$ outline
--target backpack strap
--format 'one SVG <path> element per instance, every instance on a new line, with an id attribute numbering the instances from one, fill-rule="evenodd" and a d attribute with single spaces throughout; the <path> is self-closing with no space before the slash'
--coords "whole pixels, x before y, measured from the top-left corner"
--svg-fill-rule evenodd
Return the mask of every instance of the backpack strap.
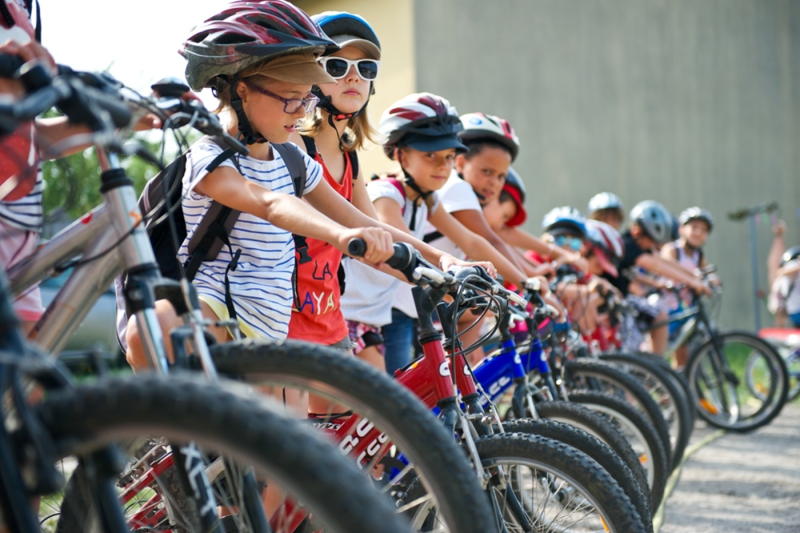
<path id="1" fill-rule="evenodd" d="M 303 140 L 307 155 L 312 159 L 315 159 L 318 152 L 317 151 L 316 145 L 313 137 L 308 136 L 304 135 L 301 135 L 302 140 Z"/>
<path id="2" fill-rule="evenodd" d="M 298 199 L 303 197 L 307 175 L 305 160 L 301 151 L 297 146 L 291 143 L 283 144 L 272 144 L 273 149 L 280 154 L 292 179 L 295 195 Z M 293 234 L 296 252 L 296 262 L 292 277 L 292 285 L 294 308 L 298 310 L 300 306 L 297 273 L 297 265 L 309 262 L 311 258 L 308 254 L 308 245 L 305 237 L 297 234 Z M 316 148 L 314 145 L 314 150 L 309 152 L 309 157 L 311 153 L 316 154 Z M 307 147 L 309 142 L 304 140 Z M 314 140 L 310 139 L 312 144 Z"/>
<path id="3" fill-rule="evenodd" d="M 354 150 L 352 151 L 346 152 L 350 160 L 352 172 L 352 177 L 353 181 L 358 180 L 359 164 L 358 153 Z"/>
<path id="4" fill-rule="evenodd" d="M 184 265 L 184 269 L 187 277 L 190 281 L 194 279 L 203 262 L 216 258 L 223 245 L 227 247 L 231 255 L 231 259 L 225 270 L 225 294 L 226 306 L 231 320 L 238 320 L 230 289 L 229 272 L 236 270 L 241 252 L 241 248 L 234 252 L 230 242 L 229 235 L 241 213 L 214 200 L 200 222 L 187 246 L 190 255 Z M 237 171 L 241 174 L 241 169 L 234 151 L 230 149 L 225 149 L 207 165 L 205 170 L 210 173 L 219 167 L 221 163 L 228 159 L 232 161 Z M 198 144 L 212 143 L 221 145 L 215 138 L 206 136 L 198 140 Z"/>

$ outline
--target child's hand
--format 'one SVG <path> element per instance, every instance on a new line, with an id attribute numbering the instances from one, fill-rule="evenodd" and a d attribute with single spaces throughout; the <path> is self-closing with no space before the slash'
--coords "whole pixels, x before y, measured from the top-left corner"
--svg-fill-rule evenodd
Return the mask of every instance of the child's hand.
<path id="1" fill-rule="evenodd" d="M 365 263 L 378 268 L 387 260 L 392 257 L 394 253 L 393 246 L 393 241 L 390 233 L 381 228 L 371 227 L 366 228 L 357 228 L 344 230 L 339 238 L 337 248 L 343 252 L 347 253 L 349 241 L 359 238 L 365 241 L 367 248 L 364 254 L 360 259 Z"/>
<path id="2" fill-rule="evenodd" d="M 546 277 L 550 277 L 555 276 L 556 271 L 554 267 L 551 263 L 547 262 L 534 267 L 533 271 L 535 276 Z"/>
<path id="3" fill-rule="evenodd" d="M 574 254 L 573 256 L 565 259 L 564 263 L 568 264 L 579 271 L 584 274 L 589 274 L 589 268 L 588 261 L 584 258 L 578 254 Z"/>
<path id="4" fill-rule="evenodd" d="M 696 293 L 700 295 L 711 296 L 713 293 L 712 289 L 706 284 L 702 281 L 699 280 L 694 282 L 690 285 L 691 289 Z"/>
<path id="5" fill-rule="evenodd" d="M 783 238 L 786 228 L 786 223 L 782 220 L 779 219 L 772 228 L 773 232 L 775 238 Z"/>
<path id="6" fill-rule="evenodd" d="M 475 262 L 460 260 L 448 254 L 444 254 L 440 259 L 439 264 L 439 268 L 445 272 L 454 267 L 468 267 L 477 266 L 482 268 L 493 278 L 497 278 L 497 273 L 496 269 L 492 263 L 487 261 Z"/>

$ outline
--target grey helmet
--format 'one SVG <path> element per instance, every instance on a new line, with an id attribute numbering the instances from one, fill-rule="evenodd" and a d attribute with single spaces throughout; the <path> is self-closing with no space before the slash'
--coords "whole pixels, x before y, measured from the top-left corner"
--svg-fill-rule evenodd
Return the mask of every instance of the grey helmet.
<path id="1" fill-rule="evenodd" d="M 615 208 L 623 211 L 623 204 L 619 197 L 612 193 L 608 192 L 601 192 L 591 198 L 588 204 L 588 214 L 590 215 L 595 212 L 604 209 L 610 209 Z"/>
<path id="2" fill-rule="evenodd" d="M 680 225 L 684 225 L 693 220 L 702 220 L 707 223 L 709 232 L 713 229 L 714 223 L 714 219 L 710 212 L 699 207 L 689 207 L 680 214 L 679 219 Z"/>
<path id="3" fill-rule="evenodd" d="M 800 246 L 795 246 L 786 250 L 782 256 L 780 266 L 784 266 L 788 262 L 798 259 L 800 256 Z"/>
<path id="4" fill-rule="evenodd" d="M 631 211 L 629 216 L 632 223 L 638 223 L 647 234 L 649 236 L 658 243 L 663 244 L 671 240 L 672 226 L 673 215 L 660 203 L 654 201 L 646 200 L 638 203 Z"/>

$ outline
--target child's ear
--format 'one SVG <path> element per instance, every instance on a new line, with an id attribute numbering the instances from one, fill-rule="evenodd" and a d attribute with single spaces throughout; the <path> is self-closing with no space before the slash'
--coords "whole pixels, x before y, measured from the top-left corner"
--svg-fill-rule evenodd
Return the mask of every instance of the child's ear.
<path id="1" fill-rule="evenodd" d="M 467 162 L 467 157 L 463 154 L 457 154 L 455 160 L 455 167 L 458 173 L 461 174 Z"/>

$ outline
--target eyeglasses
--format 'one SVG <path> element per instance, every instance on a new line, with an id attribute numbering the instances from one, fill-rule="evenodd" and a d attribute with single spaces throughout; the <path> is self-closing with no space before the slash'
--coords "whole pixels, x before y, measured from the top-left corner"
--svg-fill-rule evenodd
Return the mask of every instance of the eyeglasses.
<path id="1" fill-rule="evenodd" d="M 316 95 L 308 94 L 304 99 L 290 99 L 284 98 L 255 84 L 245 81 L 245 85 L 252 90 L 269 97 L 282 101 L 284 104 L 284 112 L 288 114 L 293 114 L 301 109 L 305 109 L 305 113 L 311 113 L 316 107 L 320 99 Z"/>
<path id="2" fill-rule="evenodd" d="M 579 238 L 561 234 L 553 237 L 553 242 L 556 246 L 561 247 L 568 246 L 571 250 L 576 251 L 580 251 L 583 245 L 583 241 Z"/>
<path id="3" fill-rule="evenodd" d="M 326 57 L 318 59 L 319 62 L 331 77 L 338 80 L 345 77 L 349 71 L 352 65 L 356 65 L 356 70 L 360 77 L 367 81 L 372 81 L 377 78 L 380 62 L 372 59 L 367 59 L 351 60 L 339 57 Z"/>

